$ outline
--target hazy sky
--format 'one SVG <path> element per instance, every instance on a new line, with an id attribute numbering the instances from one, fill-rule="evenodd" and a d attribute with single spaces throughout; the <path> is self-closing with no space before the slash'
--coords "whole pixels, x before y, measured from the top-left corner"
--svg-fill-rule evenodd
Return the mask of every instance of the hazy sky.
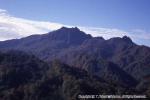
<path id="1" fill-rule="evenodd" d="M 149 21 L 150 15 L 150 0 L 0 0 L 0 7 L 1 11 L 0 12 L 6 14 L 0 14 L 0 17 L 3 16 L 0 21 L 0 27 L 4 27 L 0 28 L 0 33 L 3 32 L 6 28 L 9 29 L 12 24 L 7 27 L 6 23 L 9 22 L 8 20 L 4 22 L 1 21 L 4 19 L 4 16 L 8 18 L 8 15 L 14 18 L 22 18 L 23 22 L 27 21 L 44 22 L 42 28 L 43 28 L 51 23 L 47 24 L 46 22 L 52 22 L 57 24 L 57 25 L 61 23 L 61 25 L 78 26 L 89 32 L 96 31 L 97 33 L 92 33 L 96 35 L 99 31 L 100 35 L 103 32 L 107 34 L 113 30 L 112 32 L 120 32 L 124 35 L 125 34 L 130 36 L 136 43 L 150 45 L 150 19 Z M 112 33 L 113 35 L 111 36 L 122 36 L 122 35 L 118 35 L 121 33 L 115 34 L 117 33 Z M 9 33 L 9 37 L 11 33 L 7 30 L 7 32 L 5 33 Z M 15 19 L 16 23 L 18 20 Z M 92 30 L 89 30 L 89 26 L 90 28 Z M 20 36 L 16 33 L 13 33 L 18 35 L 16 35 Z M 34 22 L 34 26 L 36 23 Z M 50 29 L 52 28 L 48 28 L 46 29 Z M 52 30 L 55 29 L 54 27 Z M 22 23 L 22 21 L 19 22 Z M 14 25 L 13 28 L 15 27 Z M 99 30 L 96 29 L 98 28 Z M 37 31 L 32 31 L 35 32 Z M 4 36 L 7 37 L 6 35 Z"/>

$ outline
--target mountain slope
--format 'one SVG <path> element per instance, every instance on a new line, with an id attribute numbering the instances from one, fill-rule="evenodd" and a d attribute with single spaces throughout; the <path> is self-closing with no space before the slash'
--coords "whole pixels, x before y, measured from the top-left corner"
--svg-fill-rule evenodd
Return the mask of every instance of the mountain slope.
<path id="1" fill-rule="evenodd" d="M 3 49 L 14 49 L 18 50 L 29 51 L 35 54 L 41 58 L 46 59 L 47 57 L 54 56 L 63 49 L 65 49 L 71 46 L 73 46 L 80 45 L 84 40 L 92 38 L 90 35 L 86 35 L 85 33 L 81 31 L 77 28 L 68 28 L 62 27 L 61 29 L 51 32 L 47 34 L 41 35 L 34 35 L 20 39 L 12 40 L 1 42 L 0 43 L 0 48 Z"/>
<path id="2" fill-rule="evenodd" d="M 88 71 L 88 73 L 101 77 L 107 78 L 115 83 L 127 85 L 125 86 L 137 86 L 138 82 L 140 84 L 144 81 L 146 76 L 147 78 L 150 74 L 150 61 L 149 63 L 150 55 L 150 48 L 145 46 L 140 46 L 134 43 L 129 37 L 125 36 L 121 38 L 119 37 L 113 38 L 106 40 L 101 37 L 93 37 L 84 33 L 77 28 L 68 28 L 62 27 L 61 29 L 51 32 L 47 34 L 39 35 L 35 35 L 27 37 L 21 39 L 5 41 L 4 42 L 0 42 L 0 50 L 2 51 L 12 49 L 24 51 L 28 53 L 31 53 L 43 60 L 49 62 L 55 59 L 58 59 L 64 63 L 65 63 L 71 66 Z"/>
<path id="3" fill-rule="evenodd" d="M 10 52 L 0 53 L 0 99 L 3 100 L 78 100 L 78 95 L 81 94 L 96 94 L 97 96 L 97 93 L 104 94 L 139 94 L 139 92 L 134 90 L 135 89 L 127 89 L 126 87 L 120 86 L 120 85 L 108 82 L 101 78 L 93 76 L 94 75 L 89 74 L 85 71 L 77 68 L 71 67 L 58 61 L 53 61 L 48 64 L 40 60 L 34 56 L 26 54 L 26 53 L 18 51 L 8 51 Z"/>

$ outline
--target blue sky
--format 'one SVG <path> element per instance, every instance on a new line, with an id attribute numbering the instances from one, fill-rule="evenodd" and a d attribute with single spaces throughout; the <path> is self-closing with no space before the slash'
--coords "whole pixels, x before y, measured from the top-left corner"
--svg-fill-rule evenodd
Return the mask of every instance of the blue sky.
<path id="1" fill-rule="evenodd" d="M 43 21 L 48 21 L 56 23 L 60 23 L 65 25 L 78 26 L 102 28 L 115 29 L 124 30 L 122 31 L 128 32 L 132 35 L 140 35 L 136 37 L 140 37 L 141 34 L 146 36 L 142 39 L 136 38 L 135 37 L 137 36 L 133 36 L 134 40 L 140 44 L 143 44 L 150 45 L 150 19 L 149 21 L 150 15 L 150 0 L 0 0 L 0 9 L 3 9 L 7 11 L 7 14 L 9 11 L 9 15 L 16 16 L 14 17 L 21 18 L 30 20 Z"/>

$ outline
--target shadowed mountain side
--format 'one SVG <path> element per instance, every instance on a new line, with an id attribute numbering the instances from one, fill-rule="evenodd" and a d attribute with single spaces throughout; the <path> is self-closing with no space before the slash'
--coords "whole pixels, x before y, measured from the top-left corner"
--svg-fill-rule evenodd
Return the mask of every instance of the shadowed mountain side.
<path id="1" fill-rule="evenodd" d="M 108 81 L 116 83 L 122 85 L 132 87 L 136 86 L 138 82 L 131 76 L 128 74 L 117 65 L 109 61 L 105 60 L 101 58 L 98 58 L 96 54 L 95 56 L 94 53 L 92 55 L 88 54 L 87 54 L 84 52 L 81 53 L 81 50 L 80 53 L 73 51 L 75 52 L 68 52 L 68 54 L 64 55 L 61 56 L 56 59 L 60 59 L 61 61 L 66 63 L 70 65 L 71 66 L 77 67 L 77 68 L 86 70 L 88 72 L 93 75 L 95 75 L 102 78 L 106 79 Z M 72 59 L 73 58 L 75 59 Z"/>
<path id="2" fill-rule="evenodd" d="M 142 81 L 149 80 L 150 79 L 144 78 L 149 76 L 150 74 L 150 61 L 149 63 L 150 55 L 150 48 L 145 46 L 140 46 L 134 43 L 129 37 L 125 36 L 121 38 L 120 37 L 116 37 L 106 40 L 101 37 L 93 37 L 81 31 L 77 28 L 70 28 L 62 27 L 62 28 L 43 35 L 34 35 L 20 39 L 1 42 L 0 43 L 0 50 L 3 51 L 11 49 L 20 50 L 29 53 L 33 54 L 38 57 L 42 60 L 49 62 L 55 59 L 58 59 L 64 63 L 87 71 L 93 75 L 95 75 L 99 77 L 103 77 L 112 81 L 119 84 L 123 84 L 127 86 L 134 86 L 132 85 L 138 86 L 135 84 L 139 83 L 144 85 L 146 89 L 147 87 L 146 83 L 145 86 Z"/>
<path id="3" fill-rule="evenodd" d="M 138 92 L 133 89 L 129 89 L 120 85 L 108 82 L 101 78 L 94 76 L 87 72 L 83 70 L 73 67 L 71 67 L 58 61 L 53 61 L 48 64 L 31 55 L 18 51 L 8 51 L 10 52 L 0 53 L 0 99 L 3 100 L 57 100 L 77 100 L 78 95 L 81 94 L 96 94 L 97 96 L 97 93 L 104 94 L 138 94 L 141 92 Z"/>

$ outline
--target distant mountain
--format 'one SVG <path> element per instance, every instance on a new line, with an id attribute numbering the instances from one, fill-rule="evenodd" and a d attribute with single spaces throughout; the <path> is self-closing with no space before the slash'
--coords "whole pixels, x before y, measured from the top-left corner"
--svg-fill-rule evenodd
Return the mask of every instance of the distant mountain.
<path id="1" fill-rule="evenodd" d="M 149 86 L 148 84 L 150 81 L 148 77 L 150 76 L 150 48 L 145 46 L 140 46 L 136 44 L 127 36 L 121 37 L 123 38 L 117 37 L 116 37 L 106 40 L 104 38 L 100 37 L 93 37 L 81 31 L 77 28 L 71 28 L 61 27 L 63 28 L 41 35 L 34 35 L 20 39 L 10 40 L 2 42 L 0 42 L 0 49 L 1 51 L 14 50 L 18 50 L 23 51 L 29 54 L 33 54 L 37 57 L 44 61 L 49 62 L 54 61 L 52 60 L 57 59 L 64 63 L 76 68 L 87 71 L 90 75 L 93 75 L 97 77 L 105 79 L 107 81 L 111 81 L 111 83 L 118 84 L 122 86 L 138 88 L 140 90 L 149 91 L 147 90 Z"/>
<path id="2" fill-rule="evenodd" d="M 34 35 L 20 39 L 11 40 L 2 42 L 0 42 L 0 48 L 3 49 L 14 49 L 18 50 L 29 51 L 35 54 L 41 58 L 46 59 L 48 57 L 52 57 L 56 54 L 64 49 L 68 48 L 68 47 L 80 45 L 84 40 L 92 38 L 92 36 L 88 35 L 81 31 L 77 28 L 70 28 L 62 27 L 61 29 L 51 32 L 47 34 L 41 35 Z"/>
<path id="3" fill-rule="evenodd" d="M 145 46 L 140 46 L 133 43 L 131 39 L 125 36 L 122 38 L 112 38 L 108 40 L 105 40 L 101 38 L 93 38 L 85 41 L 79 46 L 72 49 L 72 48 L 62 52 L 62 53 L 58 55 L 61 57 L 57 57 L 62 59 L 64 60 L 62 61 L 69 63 L 70 65 L 72 61 L 71 58 L 73 58 L 77 56 L 82 56 L 82 54 L 87 55 L 93 56 L 97 59 L 101 58 L 102 59 L 106 60 L 115 64 L 122 69 L 133 76 L 135 78 L 138 80 L 142 79 L 145 75 L 146 76 L 150 74 L 150 61 L 149 63 L 150 57 L 150 48 Z M 80 62 L 81 60 L 76 59 L 77 62 Z M 79 65 L 82 66 L 82 64 Z M 64 59 L 62 58 L 66 58 Z M 80 59 L 82 59 L 81 57 Z"/>

